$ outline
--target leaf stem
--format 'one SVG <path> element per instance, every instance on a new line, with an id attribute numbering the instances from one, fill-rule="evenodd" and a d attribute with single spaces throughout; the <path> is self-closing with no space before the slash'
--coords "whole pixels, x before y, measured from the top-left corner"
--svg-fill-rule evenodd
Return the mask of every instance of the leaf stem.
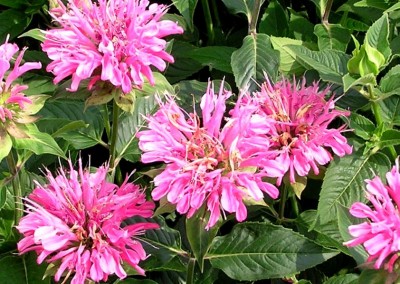
<path id="1" fill-rule="evenodd" d="M 288 192 L 287 187 L 284 183 L 284 185 L 282 189 L 281 196 L 279 204 L 279 213 L 278 224 L 281 224 L 284 218 L 285 204 L 286 204 L 287 196 Z"/>
<path id="2" fill-rule="evenodd" d="M 113 113 L 112 128 L 111 132 L 110 149 L 110 168 L 112 171 L 111 176 L 112 180 L 114 179 L 116 167 L 117 166 L 116 157 L 116 142 L 118 135 L 118 123 L 120 112 L 120 110 L 118 106 L 115 101 L 114 99 L 113 102 L 113 110 L 112 108 Z"/>
<path id="3" fill-rule="evenodd" d="M 13 151 L 9 151 L 11 152 L 7 155 L 6 160 L 7 164 L 12 176 L 13 176 L 12 183 L 15 207 L 14 218 L 15 224 L 18 225 L 19 221 L 23 214 L 23 210 L 22 195 L 21 187 L 19 177 L 19 172 L 16 166 L 15 159 L 14 161 Z"/>
<path id="4" fill-rule="evenodd" d="M 189 261 L 187 271 L 187 276 L 186 283 L 189 284 L 193 284 L 194 282 L 194 273 L 196 260 L 194 258 L 190 258 Z"/>
<path id="5" fill-rule="evenodd" d="M 325 10 L 322 16 L 322 22 L 325 26 L 329 24 L 329 17 L 333 2 L 333 0 L 327 0 L 327 1 L 326 5 Z"/>
<path id="6" fill-rule="evenodd" d="M 255 34 L 256 32 L 256 27 L 259 15 L 259 14 L 261 7 L 261 0 L 255 0 L 254 3 L 253 9 L 251 13 L 251 19 L 249 25 L 249 34 Z"/>
<path id="7" fill-rule="evenodd" d="M 208 45 L 213 45 L 213 44 L 215 40 L 215 36 L 213 22 L 211 14 L 209 5 L 208 0 L 201 0 L 201 2 L 205 19 L 207 32 L 208 40 Z M 211 0 L 213 1 L 215 0 Z"/>

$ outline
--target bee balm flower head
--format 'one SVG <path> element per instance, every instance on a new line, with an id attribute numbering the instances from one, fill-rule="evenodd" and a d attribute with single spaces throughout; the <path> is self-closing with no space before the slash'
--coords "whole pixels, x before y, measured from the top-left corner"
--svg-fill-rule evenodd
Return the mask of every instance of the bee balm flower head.
<path id="1" fill-rule="evenodd" d="M 65 78 L 72 75 L 71 91 L 76 91 L 81 81 L 90 78 L 89 89 L 98 81 L 105 81 L 120 89 L 125 93 L 130 92 L 133 86 L 142 87 L 145 77 L 154 85 L 154 79 L 151 69 L 151 65 L 162 72 L 166 67 L 166 62 L 173 62 L 173 57 L 165 51 L 166 42 L 163 38 L 169 35 L 183 33 L 183 29 L 174 22 L 160 19 L 166 12 L 165 5 L 152 4 L 147 0 L 101 0 L 95 1 L 87 0 L 83 1 L 69 0 L 66 8 L 59 0 L 59 7 L 52 9 L 52 16 L 61 27 L 46 31 L 46 36 L 42 47 L 52 61 L 46 69 L 56 75 L 54 83 L 59 82 Z"/>
<path id="2" fill-rule="evenodd" d="M 107 167 L 102 166 L 94 174 L 83 168 L 80 161 L 77 172 L 70 162 L 68 171 L 61 169 L 57 176 L 47 173 L 48 184 L 37 186 L 25 201 L 27 213 L 21 220 L 17 228 L 24 237 L 18 244 L 18 250 L 22 253 L 34 250 L 38 255 L 38 263 L 45 261 L 49 263 L 60 262 L 54 280 L 59 281 L 64 272 L 74 275 L 70 283 L 83 284 L 88 279 L 98 282 L 107 281 L 108 275 L 115 274 L 122 279 L 127 275 L 122 266 L 123 262 L 130 264 L 140 275 L 145 273 L 137 264 L 146 258 L 146 254 L 141 244 L 135 237 L 144 233 L 145 230 L 158 228 L 157 224 L 144 222 L 121 226 L 122 221 L 133 216 L 151 217 L 153 213 L 154 203 L 146 201 L 144 193 L 137 186 L 126 181 L 120 186 L 106 181 Z"/>
<path id="3" fill-rule="evenodd" d="M 269 183 L 263 181 L 263 177 L 283 174 L 278 167 L 270 172 L 258 171 L 256 159 L 252 154 L 252 148 L 244 149 L 240 134 L 248 125 L 249 116 L 243 111 L 241 118 L 224 120 L 226 101 L 231 95 L 230 91 L 225 91 L 222 84 L 219 93 L 215 94 L 211 83 L 201 101 L 201 117 L 195 113 L 186 114 L 184 110 L 178 106 L 173 98 L 169 97 L 166 103 L 160 102 L 160 109 L 152 116 L 148 117 L 148 129 L 138 132 L 140 150 L 144 152 L 142 156 L 142 162 L 146 163 L 157 162 L 163 162 L 167 164 L 165 170 L 154 179 L 155 188 L 152 192 L 153 199 L 158 200 L 165 196 L 170 203 L 175 204 L 178 212 L 191 218 L 204 204 L 210 215 L 206 229 L 213 227 L 224 212 L 235 213 L 238 221 L 246 220 L 247 214 L 244 199 L 261 200 L 264 192 L 274 199 L 279 193 L 276 187 Z"/>

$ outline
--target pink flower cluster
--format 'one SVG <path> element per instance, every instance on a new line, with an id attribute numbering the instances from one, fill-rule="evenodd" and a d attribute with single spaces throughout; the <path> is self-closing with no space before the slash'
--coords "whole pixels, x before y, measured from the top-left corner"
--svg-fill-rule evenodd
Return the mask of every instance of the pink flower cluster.
<path id="1" fill-rule="evenodd" d="M 210 215 L 206 229 L 212 228 L 225 212 L 236 213 L 236 219 L 241 222 L 247 218 L 245 200 L 262 200 L 264 193 L 273 198 L 278 198 L 279 191 L 273 184 L 267 182 L 267 178 L 277 178 L 278 185 L 286 173 L 289 173 L 291 182 L 295 182 L 295 173 L 301 176 L 307 175 L 311 168 L 318 174 L 317 164 L 325 164 L 333 158 L 327 148 L 331 148 L 333 152 L 341 156 L 352 151 L 342 133 L 344 127 L 337 129 L 328 129 L 329 123 L 337 117 L 348 113 L 334 110 L 334 100 L 325 101 L 324 97 L 328 90 L 319 93 L 317 84 L 310 87 L 292 85 L 286 81 L 279 82 L 273 86 L 267 81 L 262 87 L 260 92 L 241 94 L 229 116 L 225 116 L 227 99 L 231 96 L 230 92 L 224 91 L 222 84 L 219 93 L 215 94 L 211 83 L 202 99 L 200 116 L 195 113 L 186 114 L 176 103 L 173 98 L 168 97 L 166 103 L 160 102 L 160 109 L 152 116 L 148 117 L 148 129 L 138 132 L 139 146 L 143 152 L 142 163 L 166 162 L 166 169 L 154 179 L 155 188 L 152 193 L 153 199 L 158 200 L 165 196 L 170 203 L 175 204 L 178 212 L 191 217 L 205 204 Z"/>
<path id="2" fill-rule="evenodd" d="M 183 29 L 170 20 L 160 20 L 167 10 L 165 5 L 152 4 L 147 0 L 113 0 L 83 1 L 69 0 L 67 7 L 59 0 L 59 7 L 51 11 L 52 16 L 61 27 L 46 31 L 46 37 L 42 47 L 52 61 L 46 69 L 56 75 L 54 82 L 57 83 L 72 74 L 71 91 L 76 91 L 81 81 L 90 78 L 89 89 L 98 81 L 106 81 L 119 88 L 125 93 L 130 92 L 133 86 L 140 87 L 144 84 L 144 76 L 148 79 L 150 83 L 154 85 L 154 79 L 151 69 L 151 65 L 162 71 L 167 67 L 165 62 L 173 62 L 173 57 L 165 51 L 166 42 L 163 38 L 169 35 L 183 33 Z"/>
<path id="3" fill-rule="evenodd" d="M 23 49 L 16 58 L 13 68 L 10 70 L 11 66 L 10 62 L 14 56 L 18 53 L 19 49 L 17 45 L 8 43 L 8 38 L 5 43 L 0 46 L 0 121 L 4 123 L 8 120 L 12 120 L 15 115 L 21 110 L 23 110 L 26 104 L 30 104 L 33 102 L 23 94 L 23 91 L 27 89 L 27 85 L 12 84 L 16 79 L 26 72 L 33 69 L 41 69 L 41 63 L 37 62 L 28 62 L 21 65 L 21 62 L 26 49 Z M 7 71 L 9 75 L 6 75 Z"/>
<path id="4" fill-rule="evenodd" d="M 358 202 L 354 203 L 349 210 L 352 216 L 359 218 L 364 218 L 368 219 L 360 224 L 349 226 L 349 232 L 355 238 L 343 244 L 352 247 L 362 244 L 369 255 L 368 261 L 373 261 L 376 269 L 384 268 L 391 272 L 395 264 L 399 257 L 400 249 L 400 216 L 399 212 L 400 202 L 400 184 L 399 161 L 398 159 L 395 166 L 386 175 L 387 184 L 383 183 L 380 177 L 376 177 L 371 180 L 366 180 L 367 186 L 366 198 L 370 201 L 371 206 Z"/>
<path id="5" fill-rule="evenodd" d="M 244 101 L 246 105 L 254 106 L 254 112 L 263 128 L 267 130 L 265 134 L 262 134 L 269 143 L 269 153 L 267 161 L 271 159 L 280 164 L 284 171 L 289 173 L 290 182 L 294 184 L 296 175 L 301 176 L 307 176 L 312 168 L 315 174 L 319 173 L 318 165 L 324 165 L 332 160 L 332 152 L 341 157 L 352 152 L 352 147 L 347 144 L 347 140 L 341 133 L 346 126 L 344 125 L 339 128 L 328 128 L 332 121 L 341 116 L 347 116 L 350 112 L 336 110 L 333 98 L 326 101 L 325 97 L 329 91 L 329 87 L 320 92 L 317 82 L 310 86 L 305 86 L 305 79 L 299 87 L 296 82 L 292 83 L 284 79 L 273 85 L 268 79 L 262 84 L 261 90 L 245 97 Z M 250 129 L 255 136 L 260 134 Z"/>
<path id="6" fill-rule="evenodd" d="M 137 264 L 146 258 L 146 254 L 141 244 L 135 237 L 142 234 L 147 230 L 159 228 L 157 224 L 144 222 L 121 226 L 122 221 L 133 216 L 151 217 L 153 213 L 154 203 L 145 200 L 145 195 L 137 186 L 126 181 L 120 186 L 106 181 L 107 167 L 102 165 L 94 174 L 83 168 L 80 160 L 78 172 L 73 169 L 73 165 L 69 161 L 69 171 L 60 170 L 57 176 L 47 173 L 48 184 L 38 185 L 24 202 L 28 212 L 21 220 L 17 228 L 24 237 L 18 244 L 18 249 L 22 254 L 33 250 L 39 255 L 37 260 L 39 264 L 46 260 L 49 264 L 59 260 L 60 265 L 55 275 L 56 282 L 67 272 L 67 278 L 74 272 L 71 284 L 83 284 L 88 279 L 95 281 L 106 281 L 111 274 L 115 274 L 121 279 L 127 276 L 121 262 L 129 263 L 140 275 L 145 273 Z"/>

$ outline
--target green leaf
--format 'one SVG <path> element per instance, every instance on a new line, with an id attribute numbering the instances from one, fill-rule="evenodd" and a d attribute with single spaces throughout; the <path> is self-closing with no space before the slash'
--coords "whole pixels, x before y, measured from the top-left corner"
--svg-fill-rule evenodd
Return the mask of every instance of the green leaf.
<path id="1" fill-rule="evenodd" d="M 24 37 L 30 37 L 37 40 L 41 42 L 44 42 L 45 38 L 45 34 L 44 31 L 38 28 L 34 28 L 18 36 L 19 38 Z"/>
<path id="2" fill-rule="evenodd" d="M 188 24 L 189 27 L 192 32 L 194 28 L 193 21 L 194 12 L 197 5 L 198 0 L 174 0 L 173 3 L 180 13 L 184 18 Z"/>
<path id="3" fill-rule="evenodd" d="M 344 275 L 335 276 L 331 277 L 322 284 L 356 284 L 360 283 L 358 281 L 359 275 L 355 274 L 342 274 Z"/>
<path id="4" fill-rule="evenodd" d="M 286 74 L 293 74 L 300 75 L 304 73 L 305 69 L 302 65 L 297 62 L 297 57 L 295 53 L 289 48 L 286 47 L 289 45 L 301 45 L 305 44 L 302 41 L 289 38 L 281 37 L 277 37 L 271 36 L 270 38 L 272 45 L 275 50 L 279 51 L 280 59 L 280 63 L 279 70 Z"/>
<path id="5" fill-rule="evenodd" d="M 318 44 L 319 50 L 323 50 L 330 49 L 339 50 L 345 52 L 351 37 L 350 35 L 350 31 L 338 24 L 326 24 L 324 25 L 320 24 L 316 24 L 314 30 L 314 32 L 318 38 Z"/>
<path id="6" fill-rule="evenodd" d="M 90 107 L 84 110 L 84 102 L 73 100 L 51 100 L 53 101 L 48 101 L 38 114 L 46 119 L 39 120 L 36 124 L 43 132 L 44 130 L 50 134 L 57 133 L 57 136 L 61 137 L 70 143 L 76 149 L 83 149 L 91 147 L 95 145 L 104 143 L 101 140 L 104 128 L 103 118 L 98 108 Z M 85 127 L 64 133 L 57 132 L 60 128 L 65 127 L 70 123 L 75 121 L 82 121 L 85 123 Z"/>
<path id="7" fill-rule="evenodd" d="M 355 201 L 366 201 L 365 194 L 365 184 L 364 180 L 372 177 L 372 173 L 382 176 L 389 170 L 391 163 L 387 156 L 381 153 L 377 153 L 373 155 L 363 155 L 363 148 L 350 155 L 345 156 L 340 158 L 336 157 L 327 169 L 320 194 L 317 212 L 317 223 L 324 224 L 337 218 L 337 206 L 342 205 L 349 208 Z"/>
<path id="8" fill-rule="evenodd" d="M 289 30 L 289 34 L 293 35 L 294 39 L 301 40 L 305 42 L 309 42 L 313 43 L 317 41 L 317 39 L 314 33 L 314 24 L 310 22 L 310 20 L 301 13 L 289 8 L 287 8 L 290 12 Z"/>
<path id="9" fill-rule="evenodd" d="M 4 129 L 0 128 L 0 145 L 1 143 L 0 152 L 0 162 L 10 153 L 12 146 L 12 142 L 11 138 L 7 132 Z"/>
<path id="10" fill-rule="evenodd" d="M 200 268 L 200 271 L 203 272 L 204 266 L 204 257 L 208 251 L 212 242 L 218 231 L 218 226 L 216 225 L 208 230 L 205 229 L 208 222 L 209 216 L 206 212 L 203 206 L 203 209 L 199 210 L 195 215 L 190 218 L 186 218 L 186 234 L 193 253 L 195 257 Z"/>
<path id="11" fill-rule="evenodd" d="M 249 24 L 252 20 L 252 16 L 253 18 L 252 12 L 255 4 L 255 0 L 222 0 L 222 1 L 231 13 L 236 14 L 242 14 L 246 15 Z M 261 5 L 262 5 L 265 0 L 261 0 L 260 6 Z"/>
<path id="12" fill-rule="evenodd" d="M 384 13 L 378 20 L 373 23 L 371 27 L 367 31 L 365 39 L 365 43 L 367 42 L 372 47 L 378 50 L 384 57 L 387 60 L 391 54 L 391 51 L 388 39 L 389 35 L 389 22 L 387 13 Z"/>
<path id="13" fill-rule="evenodd" d="M 174 58 L 174 63 L 169 65 L 166 71 L 165 75 L 168 79 L 171 84 L 178 82 L 181 80 L 185 79 L 190 76 L 197 72 L 203 68 L 201 64 L 197 61 L 191 55 L 197 47 L 186 42 L 177 40 L 174 40 L 174 42 L 171 53 Z"/>
<path id="14" fill-rule="evenodd" d="M 209 252 L 205 257 L 210 260 L 213 267 L 221 269 L 231 278 L 238 280 L 244 280 L 251 281 L 263 279 L 279 278 L 299 272 L 317 265 L 336 255 L 337 252 L 324 248 L 303 236 L 289 229 L 271 224 L 261 223 L 252 223 L 250 222 L 236 225 L 230 234 L 215 238 Z"/>
<path id="15" fill-rule="evenodd" d="M 362 0 L 355 3 L 354 4 L 355 7 L 372 7 L 377 8 L 383 10 L 387 9 L 391 6 L 390 5 L 387 0 L 384 1 L 380 0 Z"/>
<path id="16" fill-rule="evenodd" d="M 279 37 L 283 37 L 288 36 L 289 30 L 288 20 L 288 16 L 286 12 L 278 1 L 274 0 L 269 2 L 268 6 L 261 18 L 258 29 L 259 33 L 263 33 Z"/>
<path id="17" fill-rule="evenodd" d="M 212 69 L 216 69 L 228 73 L 232 73 L 232 69 L 230 63 L 230 61 L 232 54 L 236 49 L 236 48 L 225 46 L 209 46 L 200 48 L 193 49 L 191 54 L 195 60 L 199 62 L 203 66 L 208 66 Z"/>
<path id="18" fill-rule="evenodd" d="M 381 114 L 383 119 L 389 126 L 400 125 L 400 96 L 396 95 L 394 95 L 378 102 L 381 109 Z"/>
<path id="19" fill-rule="evenodd" d="M 67 159 L 64 153 L 58 145 L 51 135 L 43 132 L 40 132 L 36 126 L 32 124 L 26 124 L 27 132 L 29 138 L 14 138 L 14 148 L 21 150 L 29 150 L 37 155 L 46 154 L 50 154 L 58 156 Z"/>
<path id="20" fill-rule="evenodd" d="M 262 34 L 253 35 L 255 34 L 244 37 L 243 45 L 239 49 L 232 53 L 231 64 L 236 84 L 239 89 L 246 89 L 248 86 L 250 90 L 255 89 L 257 82 L 265 81 L 265 75 L 267 75 L 273 82 L 276 78 L 279 65 L 279 53 L 272 48 L 269 36 Z"/>
<path id="21" fill-rule="evenodd" d="M 396 65 L 387 72 L 381 80 L 379 84 L 379 88 L 382 93 L 385 93 L 390 95 L 393 94 L 400 94 L 400 79 L 399 81 L 400 75 L 400 65 Z"/>
<path id="22" fill-rule="evenodd" d="M 369 140 L 374 132 L 376 128 L 376 127 L 372 121 L 358 113 L 352 112 L 348 120 L 347 119 L 345 120 L 349 122 L 349 128 L 353 130 L 356 135 L 364 139 L 365 140 Z"/>
<path id="23" fill-rule="evenodd" d="M 158 283 L 154 281 L 149 279 L 140 279 L 129 278 L 121 280 L 117 280 L 113 283 L 116 284 L 156 284 Z"/>
<path id="24" fill-rule="evenodd" d="M 368 85 L 374 86 L 377 84 L 376 81 L 376 77 L 374 74 L 370 73 L 361 77 L 357 78 L 355 78 L 348 73 L 347 74 L 343 76 L 342 81 L 343 79 L 343 87 L 345 92 L 346 92 L 351 88 L 358 87 L 354 89 L 361 91 L 362 90 L 364 89 L 362 88 Z"/>
<path id="25" fill-rule="evenodd" d="M 335 50 L 313 51 L 303 46 L 288 45 L 287 48 L 288 48 L 297 55 L 298 61 L 305 67 L 309 69 L 315 69 L 319 74 L 323 80 L 336 83 L 338 84 L 342 84 L 342 78 L 347 72 L 347 63 L 349 59 L 349 55 L 343 52 Z"/>
<path id="26" fill-rule="evenodd" d="M 348 207 L 338 206 L 337 211 L 337 219 L 336 221 L 338 225 L 338 229 L 340 233 L 340 239 L 344 242 L 353 239 L 349 232 L 349 226 L 359 224 L 365 221 L 362 219 L 356 218 L 350 214 Z M 358 265 L 362 265 L 366 262 L 369 255 L 368 254 L 363 247 L 364 246 L 359 245 L 359 246 L 351 247 L 347 248 L 349 253 L 354 259 Z"/>
<path id="27" fill-rule="evenodd" d="M 353 31 L 357 31 L 366 32 L 368 29 L 369 27 L 370 26 L 365 23 L 361 21 L 351 18 L 347 17 L 343 17 L 340 22 L 341 25 L 349 30 Z"/>
<path id="28" fill-rule="evenodd" d="M 38 265 L 36 262 L 36 254 L 32 252 L 27 255 L 21 257 L 13 255 L 8 255 L 0 259 L 0 283 L 5 284 L 16 284 L 14 283 L 23 284 L 41 284 L 50 283 L 50 278 L 42 279 L 44 272 L 46 268 L 46 264 Z"/>
<path id="29" fill-rule="evenodd" d="M 399 9 L 400 9 L 400 2 L 398 3 L 397 3 L 392 6 L 386 10 L 385 9 L 385 13 L 387 13 L 395 11 Z"/>
<path id="30" fill-rule="evenodd" d="M 5 40 L 8 34 L 10 35 L 10 40 L 19 35 L 23 32 L 25 28 L 29 25 L 30 21 L 30 16 L 21 11 L 12 9 L 1 11 L 0 16 L 0 41 L 2 44 Z"/>
<path id="31" fill-rule="evenodd" d="M 358 283 L 367 284 L 382 284 L 395 283 L 397 276 L 394 271 L 392 274 L 387 271 L 382 269 L 381 270 L 371 269 L 367 269 L 362 271 L 359 278 Z"/>
<path id="32" fill-rule="evenodd" d="M 24 76 L 24 84 L 27 84 L 29 88 L 28 89 L 24 91 L 24 94 L 28 96 L 35 95 L 47 94 L 52 95 L 56 88 L 56 86 L 53 82 L 53 80 L 51 77 L 39 75 L 31 73 L 31 74 Z"/>
<path id="33" fill-rule="evenodd" d="M 6 199 L 4 204 L 0 210 L 0 256 L 4 252 L 9 250 L 9 247 L 6 245 L 3 246 L 2 242 L 6 243 L 8 241 L 14 241 L 18 239 L 14 239 L 14 233 L 13 229 L 15 224 L 15 217 L 14 219 L 15 211 L 15 201 L 13 196 L 11 187 L 8 185 L 6 186 L 2 186 L 1 189 L 2 191 L 6 191 Z M 15 242 L 11 249 L 15 250 Z"/>
<path id="34" fill-rule="evenodd" d="M 400 145 L 400 130 L 390 129 L 383 132 L 382 135 L 376 145 L 380 149 L 382 149 L 386 147 Z"/>

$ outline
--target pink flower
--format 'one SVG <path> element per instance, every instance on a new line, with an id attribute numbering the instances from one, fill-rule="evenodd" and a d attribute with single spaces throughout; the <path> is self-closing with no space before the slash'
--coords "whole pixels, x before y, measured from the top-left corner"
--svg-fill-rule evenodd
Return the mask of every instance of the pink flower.
<path id="1" fill-rule="evenodd" d="M 40 265 L 45 259 L 47 263 L 61 262 L 54 279 L 58 282 L 66 270 L 68 276 L 75 272 L 71 284 L 83 284 L 87 278 L 96 281 L 107 281 L 108 275 L 115 274 L 122 279 L 127 275 L 122 266 L 122 262 L 129 264 L 140 274 L 144 275 L 144 270 L 139 267 L 138 262 L 146 258 L 146 254 L 141 244 L 135 237 L 144 233 L 145 230 L 158 228 L 158 224 L 150 223 L 136 223 L 122 227 L 121 223 L 126 219 L 134 216 L 151 217 L 153 213 L 154 203 L 145 200 L 145 194 L 135 185 L 126 181 L 120 186 L 106 181 L 107 167 L 102 165 L 94 174 L 83 168 L 80 160 L 78 171 L 74 170 L 71 162 L 69 162 L 69 172 L 60 169 L 59 175 L 55 176 L 47 172 L 48 185 L 38 185 L 26 200 L 27 215 L 22 218 L 17 228 L 24 237 L 18 244 L 18 249 L 21 254 L 30 251 L 34 251 L 39 255 L 37 260 Z"/>
<path id="2" fill-rule="evenodd" d="M 53 17 L 61 27 L 47 31 L 45 40 L 42 47 L 52 61 L 46 69 L 56 75 L 54 82 L 57 83 L 72 74 L 71 91 L 76 91 L 81 81 L 90 78 L 89 89 L 98 81 L 106 81 L 119 88 L 125 93 L 129 93 L 134 85 L 140 88 L 144 82 L 144 76 L 148 79 L 150 83 L 154 85 L 154 79 L 151 69 L 152 65 L 162 72 L 166 67 L 165 61 L 173 63 L 173 57 L 165 51 L 166 42 L 163 38 L 169 35 L 183 33 L 183 29 L 173 22 L 168 20 L 160 20 L 167 10 L 165 5 L 152 4 L 147 0 L 99 0 L 93 3 L 91 0 L 83 1 L 69 0 L 66 8 L 59 0 L 59 6 L 51 11 Z"/>
<path id="3" fill-rule="evenodd" d="M 237 221 L 244 221 L 247 216 L 247 211 L 244 203 L 244 199 L 261 200 L 264 192 L 276 199 L 279 193 L 276 187 L 262 179 L 267 176 L 275 177 L 283 174 L 278 165 L 268 171 L 258 171 L 258 159 L 252 152 L 251 144 L 246 140 L 241 140 L 241 132 L 251 124 L 249 113 L 243 112 L 241 116 L 234 119 L 225 118 L 226 101 L 232 94 L 223 90 L 223 84 L 218 95 L 214 93 L 213 87 L 210 83 L 201 101 L 201 118 L 195 113 L 186 114 L 184 110 L 178 107 L 173 98 L 168 97 L 166 103 L 159 101 L 160 109 L 152 116 L 148 118 L 148 130 L 140 131 L 137 135 L 139 139 L 139 147 L 143 152 L 141 161 L 145 163 L 158 162 L 163 162 L 167 164 L 163 172 L 154 178 L 155 187 L 151 195 L 156 201 L 165 196 L 169 202 L 176 205 L 176 210 L 190 218 L 204 205 L 210 214 L 206 229 L 213 227 L 224 212 L 235 213 Z"/>
<path id="4" fill-rule="evenodd" d="M 280 81 L 273 85 L 268 79 L 262 85 L 260 91 L 244 97 L 241 104 L 254 109 L 254 120 L 258 120 L 258 129 L 264 128 L 264 133 L 258 133 L 269 141 L 269 146 L 266 150 L 264 161 L 268 166 L 272 159 L 281 165 L 284 171 L 289 173 L 290 182 L 294 184 L 296 174 L 300 176 L 306 176 L 312 168 L 315 174 L 319 173 L 318 165 L 323 165 L 332 160 L 331 150 L 340 157 L 351 153 L 352 147 L 347 144 L 347 140 L 342 134 L 346 126 L 338 128 L 328 128 L 333 120 L 341 116 L 348 116 L 349 112 L 335 110 L 333 97 L 326 101 L 325 97 L 329 91 L 329 87 L 319 92 L 318 83 L 305 87 L 305 79 L 299 87 L 295 81 L 293 85 L 287 80 Z"/>
<path id="5" fill-rule="evenodd" d="M 367 218 L 366 221 L 360 224 L 349 226 L 349 232 L 355 238 L 343 244 L 347 246 L 352 247 L 362 244 L 369 255 L 368 261 L 375 261 L 374 266 L 377 270 L 382 267 L 392 273 L 393 267 L 399 257 L 400 247 L 400 216 L 399 212 L 400 202 L 400 185 L 399 160 L 397 160 L 395 166 L 386 175 L 387 184 L 383 183 L 380 177 L 376 177 L 371 180 L 366 180 L 367 185 L 366 187 L 367 191 L 366 196 L 371 203 L 371 207 L 363 203 L 359 202 L 354 203 L 350 208 L 350 212 L 354 217 L 361 218 Z"/>
<path id="6" fill-rule="evenodd" d="M 22 58 L 25 52 L 26 48 L 21 51 L 16 58 L 12 70 L 10 62 L 14 56 L 18 53 L 19 49 L 17 45 L 8 43 L 8 37 L 6 41 L 3 45 L 0 45 L 0 122 L 4 123 L 8 120 L 12 120 L 15 116 L 19 117 L 26 105 L 32 103 L 32 101 L 22 93 L 29 87 L 25 85 L 13 84 L 16 79 L 26 72 L 33 69 L 41 69 L 41 63 L 37 62 L 28 62 L 21 65 Z"/>

